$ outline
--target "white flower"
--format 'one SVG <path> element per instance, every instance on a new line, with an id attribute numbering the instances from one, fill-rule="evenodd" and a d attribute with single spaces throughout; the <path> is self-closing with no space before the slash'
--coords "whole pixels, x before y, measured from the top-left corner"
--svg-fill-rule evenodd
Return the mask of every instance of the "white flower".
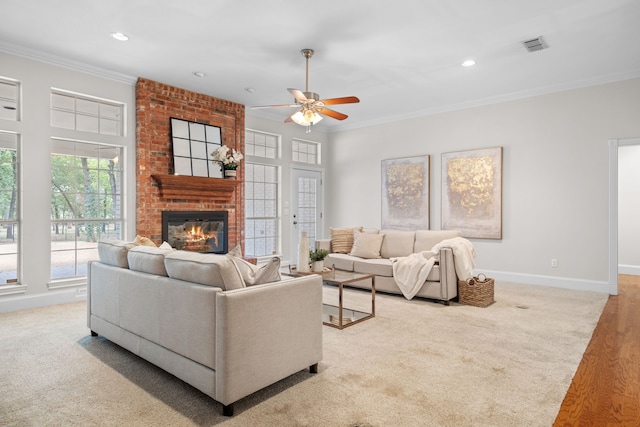
<path id="1" fill-rule="evenodd" d="M 234 149 L 230 149 L 227 145 L 222 145 L 211 154 L 215 162 L 221 163 L 225 169 L 236 169 L 244 156 L 239 152 Z"/>

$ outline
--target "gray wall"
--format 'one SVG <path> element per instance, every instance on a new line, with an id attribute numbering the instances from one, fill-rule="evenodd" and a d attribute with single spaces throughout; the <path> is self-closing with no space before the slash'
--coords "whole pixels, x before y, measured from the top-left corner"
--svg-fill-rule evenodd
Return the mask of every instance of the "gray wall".
<path id="1" fill-rule="evenodd" d="M 640 78 L 623 81 L 423 117 L 399 122 L 345 131 L 331 135 L 326 181 L 327 207 L 326 224 L 337 227 L 356 226 L 381 227 L 380 160 L 431 154 L 431 229 L 440 229 L 441 153 L 503 146 L 503 240 L 473 239 L 477 252 L 477 270 L 501 279 L 607 292 L 608 268 L 608 139 L 640 137 Z M 558 268 L 551 268 L 551 258 L 558 259 Z"/>

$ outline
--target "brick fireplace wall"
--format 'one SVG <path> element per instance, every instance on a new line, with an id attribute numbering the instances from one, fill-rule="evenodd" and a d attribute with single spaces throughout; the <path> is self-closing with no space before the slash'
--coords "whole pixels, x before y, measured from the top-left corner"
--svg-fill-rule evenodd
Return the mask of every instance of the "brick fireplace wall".
<path id="1" fill-rule="evenodd" d="M 244 147 L 245 127 L 245 109 L 244 105 L 175 87 L 146 79 L 139 78 L 136 85 L 136 233 L 148 237 L 158 244 L 162 243 L 162 225 L 161 212 L 165 210 L 196 211 L 227 210 L 229 214 L 229 249 L 243 243 L 244 209 L 244 169 L 241 164 L 236 179 L 240 181 L 232 195 L 222 200 L 214 200 L 206 196 L 194 199 L 163 198 L 157 182 L 151 176 L 173 174 L 170 122 L 171 117 L 221 127 L 223 144 L 245 153 Z M 213 187 L 218 178 L 211 178 Z"/>

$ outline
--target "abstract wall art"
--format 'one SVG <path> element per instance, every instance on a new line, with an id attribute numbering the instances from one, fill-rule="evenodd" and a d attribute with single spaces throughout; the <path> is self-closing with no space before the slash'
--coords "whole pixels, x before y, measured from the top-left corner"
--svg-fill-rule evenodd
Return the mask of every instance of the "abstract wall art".
<path id="1" fill-rule="evenodd" d="M 382 160 L 381 182 L 382 194 L 382 228 L 406 230 L 429 229 L 429 213 L 430 205 L 429 201 L 430 173 L 430 156 L 421 156 L 386 160 Z"/>
<path id="2" fill-rule="evenodd" d="M 442 196 L 441 228 L 461 230 L 464 237 L 477 238 L 502 239 L 502 147 L 491 148 L 447 153 L 443 153 L 441 170 Z"/>

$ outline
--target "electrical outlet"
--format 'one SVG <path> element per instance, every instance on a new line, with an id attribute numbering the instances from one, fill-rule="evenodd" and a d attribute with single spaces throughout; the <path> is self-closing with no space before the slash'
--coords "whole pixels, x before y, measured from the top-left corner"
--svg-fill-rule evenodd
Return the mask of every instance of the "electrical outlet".
<path id="1" fill-rule="evenodd" d="M 551 262 L 551 267 L 553 268 L 557 268 L 558 266 L 558 260 L 556 259 L 552 259 Z"/>
<path id="2" fill-rule="evenodd" d="M 76 291 L 76 296 L 85 296 L 87 294 L 87 290 L 86 287 L 84 288 L 77 288 Z"/>

